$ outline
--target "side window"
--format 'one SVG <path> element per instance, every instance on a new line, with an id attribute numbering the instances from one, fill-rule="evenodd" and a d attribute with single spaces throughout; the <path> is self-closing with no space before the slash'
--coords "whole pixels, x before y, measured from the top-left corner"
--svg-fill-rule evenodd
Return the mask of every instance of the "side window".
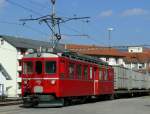
<path id="1" fill-rule="evenodd" d="M 73 79 L 74 77 L 74 64 L 73 63 L 69 63 L 69 78 Z"/>
<path id="2" fill-rule="evenodd" d="M 88 79 L 88 66 L 84 66 L 84 79 Z"/>
<path id="3" fill-rule="evenodd" d="M 93 69 L 94 68 L 90 67 L 90 79 L 94 78 L 93 77 Z"/>
<path id="4" fill-rule="evenodd" d="M 79 64 L 77 66 L 77 75 L 78 79 L 81 79 L 82 77 L 82 66 L 83 65 Z"/>
<path id="5" fill-rule="evenodd" d="M 105 71 L 104 80 L 108 80 L 108 69 L 105 69 Z"/>
<path id="6" fill-rule="evenodd" d="M 96 78 L 96 72 L 97 68 L 94 68 L 94 76 L 93 74 L 94 78 Z"/>
<path id="7" fill-rule="evenodd" d="M 108 70 L 109 74 L 109 80 L 112 80 L 114 75 L 114 72 L 112 68 L 111 68 Z"/>
<path id="8" fill-rule="evenodd" d="M 100 70 L 99 68 L 99 80 L 102 80 L 102 74 L 103 76 L 102 72 L 103 73 L 101 68 Z"/>
<path id="9" fill-rule="evenodd" d="M 65 67 L 66 69 L 65 65 L 65 61 L 61 61 L 60 64 L 60 75 L 63 79 L 65 76 L 65 69 L 66 71 Z"/>

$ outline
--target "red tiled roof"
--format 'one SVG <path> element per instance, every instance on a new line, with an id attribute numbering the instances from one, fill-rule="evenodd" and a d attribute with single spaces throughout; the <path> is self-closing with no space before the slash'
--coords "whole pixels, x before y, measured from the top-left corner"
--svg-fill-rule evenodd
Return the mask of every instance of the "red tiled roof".
<path id="1" fill-rule="evenodd" d="M 130 62 L 137 63 L 135 62 L 144 63 L 150 61 L 150 53 L 146 52 L 138 53 L 132 53 L 126 52 L 124 53 L 126 57 L 124 59 L 126 63 L 132 63 Z"/>
<path id="2" fill-rule="evenodd" d="M 124 57 L 124 53 L 122 53 L 122 52 L 118 50 L 113 48 L 103 47 L 92 45 L 81 45 L 73 44 L 69 44 L 65 46 L 67 47 L 66 48 L 72 51 L 77 52 L 83 54 L 97 56 L 111 56 L 115 57 L 113 56 L 118 57 Z"/>
<path id="3" fill-rule="evenodd" d="M 104 47 L 92 45 L 84 45 L 72 44 L 68 44 L 67 43 L 66 48 L 74 52 L 78 52 L 78 53 L 94 56 L 107 56 L 120 57 L 124 57 L 124 61 L 127 63 L 132 63 L 130 62 L 135 63 L 133 62 L 144 63 L 150 61 L 150 49 L 144 49 L 142 53 L 135 53 L 123 52 L 113 48 Z"/>

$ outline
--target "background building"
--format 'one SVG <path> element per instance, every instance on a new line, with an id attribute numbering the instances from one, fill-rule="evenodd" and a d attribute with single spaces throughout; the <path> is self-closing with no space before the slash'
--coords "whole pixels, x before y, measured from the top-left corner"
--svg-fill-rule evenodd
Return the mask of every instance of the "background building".
<path id="1" fill-rule="evenodd" d="M 125 60 L 125 67 L 138 71 L 145 73 L 150 73 L 150 50 L 148 49 L 143 49 L 143 47 L 139 47 L 140 46 L 136 47 L 128 47 L 128 52 L 123 53 L 125 54 L 124 62 Z"/>
<path id="2" fill-rule="evenodd" d="M 84 45 L 70 44 L 66 44 L 65 48 L 78 53 L 92 56 L 96 57 L 106 62 L 110 65 L 112 65 L 117 66 L 115 65 L 125 66 L 125 64 L 123 60 L 125 56 L 124 53 L 114 48 L 104 47 L 97 46 L 91 45 Z"/>

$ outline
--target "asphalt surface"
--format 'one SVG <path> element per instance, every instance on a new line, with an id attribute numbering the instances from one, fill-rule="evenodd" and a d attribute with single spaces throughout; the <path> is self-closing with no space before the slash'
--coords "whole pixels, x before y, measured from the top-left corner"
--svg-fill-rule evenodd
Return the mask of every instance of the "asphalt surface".
<path id="1" fill-rule="evenodd" d="M 22 108 L 21 105 L 14 105 L 10 106 L 0 107 L 0 114 L 150 114 L 150 96 L 147 96 L 143 97 L 134 98 L 126 99 L 120 99 L 109 101 L 103 101 L 92 103 L 83 104 L 71 106 L 58 108 L 51 108 L 47 106 L 48 107 L 32 108 Z"/>

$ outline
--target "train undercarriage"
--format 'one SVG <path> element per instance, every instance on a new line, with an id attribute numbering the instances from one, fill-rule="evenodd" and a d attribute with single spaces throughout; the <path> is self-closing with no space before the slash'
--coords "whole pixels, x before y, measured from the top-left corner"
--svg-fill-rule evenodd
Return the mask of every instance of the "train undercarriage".
<path id="1" fill-rule="evenodd" d="M 27 95 L 22 98 L 23 100 L 23 106 L 26 107 L 36 107 L 43 106 L 56 107 L 69 106 L 73 104 L 82 104 L 87 102 L 103 100 L 111 100 L 124 97 L 129 97 L 127 98 L 141 96 L 146 95 L 150 95 L 150 90 L 132 90 L 128 91 L 124 90 L 118 90 L 118 91 L 116 90 L 114 94 L 109 94 L 94 96 L 81 96 L 65 97 L 61 97 L 59 98 L 57 97 L 53 94 L 37 94 Z"/>
<path id="2" fill-rule="evenodd" d="M 81 104 L 85 103 L 94 102 L 100 100 L 100 99 L 103 100 L 110 99 L 108 100 L 112 99 L 110 100 L 114 99 L 114 95 L 110 94 L 103 95 L 97 96 L 78 96 L 66 97 L 62 97 L 58 98 L 54 95 L 53 94 L 49 95 L 48 94 L 42 95 L 44 94 L 36 94 L 32 95 L 27 95 L 24 97 L 23 98 L 23 106 L 26 107 L 38 107 L 43 106 L 56 107 L 69 106 L 75 104 Z"/>

